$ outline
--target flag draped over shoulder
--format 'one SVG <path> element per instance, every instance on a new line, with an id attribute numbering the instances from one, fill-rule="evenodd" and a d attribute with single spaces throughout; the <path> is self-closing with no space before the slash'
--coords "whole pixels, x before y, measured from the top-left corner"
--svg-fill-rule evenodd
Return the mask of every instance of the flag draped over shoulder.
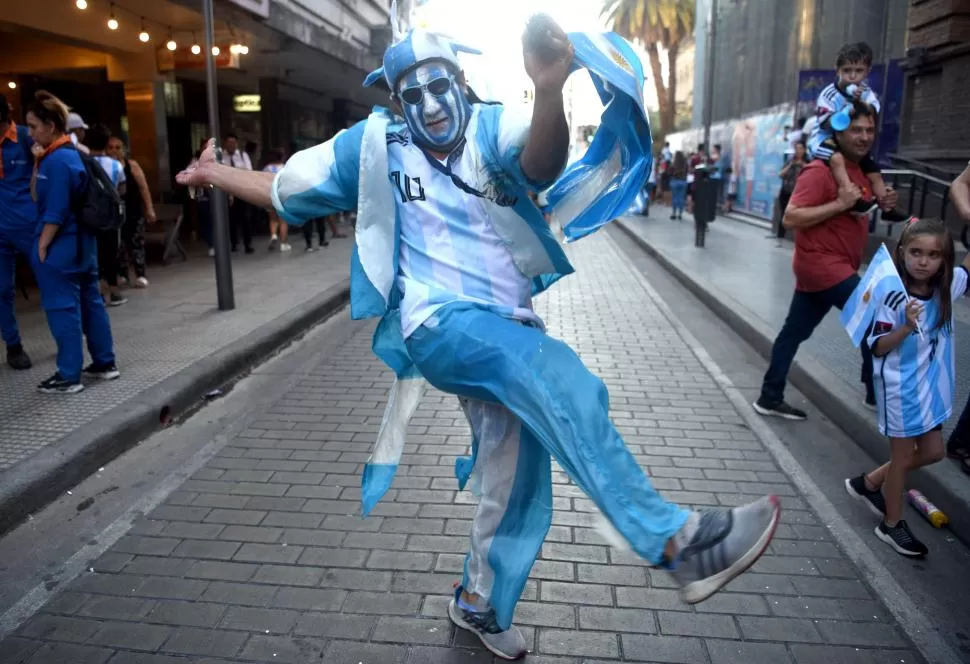
<path id="1" fill-rule="evenodd" d="M 906 293 L 906 289 L 900 277 L 890 254 L 883 243 L 872 259 L 864 276 L 847 301 L 841 313 L 840 320 L 850 337 L 854 345 L 858 347 L 865 337 L 876 311 L 877 306 L 892 292 Z"/>
<path id="2" fill-rule="evenodd" d="M 588 235 L 615 218 L 627 213 L 648 178 L 652 164 L 650 127 L 643 101 L 644 70 L 640 60 L 628 42 L 615 33 L 570 33 L 569 38 L 575 50 L 575 69 L 586 68 L 605 107 L 601 119 L 601 123 L 586 154 L 568 167 L 548 192 L 552 218 L 562 225 L 567 241 L 573 241 Z"/>

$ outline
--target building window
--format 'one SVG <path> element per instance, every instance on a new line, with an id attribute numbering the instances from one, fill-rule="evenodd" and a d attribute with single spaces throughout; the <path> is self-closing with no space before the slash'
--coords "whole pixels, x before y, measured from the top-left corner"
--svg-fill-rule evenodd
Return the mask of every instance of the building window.
<path id="1" fill-rule="evenodd" d="M 184 117 L 184 103 L 181 83 L 163 82 L 163 91 L 165 111 L 168 117 Z"/>

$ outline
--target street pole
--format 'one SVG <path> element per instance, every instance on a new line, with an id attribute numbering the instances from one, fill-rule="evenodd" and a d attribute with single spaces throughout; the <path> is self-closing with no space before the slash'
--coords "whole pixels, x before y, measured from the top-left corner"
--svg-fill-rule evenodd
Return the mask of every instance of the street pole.
<path id="1" fill-rule="evenodd" d="M 231 261 L 229 249 L 228 204 L 225 192 L 213 187 L 211 199 L 211 215 L 212 219 L 218 308 L 221 312 L 235 309 Z M 218 162 L 222 162 L 223 155 L 220 143 L 219 113 L 215 59 L 212 51 L 214 44 L 214 19 L 213 0 L 203 0 L 204 34 L 204 49 L 209 127 L 211 136 L 215 139 L 216 157 Z"/>
<path id="2" fill-rule="evenodd" d="M 708 0 L 711 2 L 708 22 L 706 74 L 705 85 L 704 130 L 704 142 L 706 153 L 710 155 L 710 135 L 713 113 L 714 77 L 716 32 L 716 25 L 718 14 L 718 0 Z"/>

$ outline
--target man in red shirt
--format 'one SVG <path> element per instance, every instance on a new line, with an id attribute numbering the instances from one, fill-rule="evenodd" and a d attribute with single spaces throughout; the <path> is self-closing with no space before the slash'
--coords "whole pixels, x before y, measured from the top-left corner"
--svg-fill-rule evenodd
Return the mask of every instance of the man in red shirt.
<path id="1" fill-rule="evenodd" d="M 868 236 L 869 216 L 849 212 L 860 198 L 872 198 L 870 183 L 858 164 L 869 151 L 875 137 L 876 112 L 863 103 L 855 103 L 851 125 L 844 131 L 836 134 L 852 184 L 851 188 L 839 190 L 832 172 L 824 162 L 814 161 L 804 168 L 798 179 L 783 219 L 784 228 L 797 230 L 793 263 L 796 287 L 787 318 L 773 345 L 769 367 L 763 381 L 761 395 L 753 406 L 758 413 L 793 420 L 805 420 L 807 413 L 784 402 L 784 392 L 787 376 L 800 344 L 808 338 L 832 307 L 842 308 L 860 280 L 858 273 Z M 866 386 L 866 403 L 875 403 L 872 381 L 872 356 L 867 344 L 862 344 L 862 381 Z"/>

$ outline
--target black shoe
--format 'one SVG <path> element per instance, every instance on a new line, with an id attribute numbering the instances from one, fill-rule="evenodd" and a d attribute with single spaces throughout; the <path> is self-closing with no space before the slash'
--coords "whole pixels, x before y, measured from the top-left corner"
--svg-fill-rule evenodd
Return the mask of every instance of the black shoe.
<path id="1" fill-rule="evenodd" d="M 867 488 L 865 481 L 865 475 L 861 475 L 854 478 L 846 479 L 844 483 L 847 491 L 851 496 L 865 503 L 870 510 L 878 517 L 884 518 L 886 506 L 884 498 L 880 490 L 872 491 Z"/>
<path id="2" fill-rule="evenodd" d="M 771 405 L 760 398 L 753 405 L 755 411 L 764 416 L 773 416 L 794 421 L 802 421 L 807 419 L 807 414 L 803 411 L 793 407 L 783 401 Z"/>
<path id="3" fill-rule="evenodd" d="M 238 251 L 238 246 L 234 245 L 231 248 L 231 252 L 233 253 L 237 253 Z"/>
<path id="4" fill-rule="evenodd" d="M 316 249 L 311 245 L 305 247 L 305 252 L 307 253 L 311 253 L 316 251 Z"/>
<path id="5" fill-rule="evenodd" d="M 20 344 L 7 346 L 7 362 L 10 367 L 15 370 L 29 370 L 32 366 L 31 360 Z"/>
<path id="6" fill-rule="evenodd" d="M 111 307 L 115 307 L 123 305 L 127 303 L 128 299 L 121 294 L 111 293 L 105 302 L 107 306 Z"/>
<path id="7" fill-rule="evenodd" d="M 895 527 L 889 527 L 883 520 L 875 529 L 876 536 L 894 549 L 899 554 L 910 557 L 921 557 L 927 555 L 928 551 L 927 547 L 912 534 L 904 520 L 899 520 Z"/>
<path id="8" fill-rule="evenodd" d="M 902 222 L 908 223 L 915 218 L 911 215 L 893 209 L 888 211 L 883 210 L 881 213 L 881 220 L 885 222 L 895 223 Z"/>
<path id="9" fill-rule="evenodd" d="M 255 253 L 255 249 L 251 246 L 247 246 L 245 249 L 245 254 L 253 254 Z"/>
<path id="10" fill-rule="evenodd" d="M 115 364 L 98 364 L 92 363 L 82 371 L 84 375 L 93 378 L 103 380 L 113 380 L 120 377 L 120 373 Z"/>
<path id="11" fill-rule="evenodd" d="M 85 387 L 79 382 L 70 382 L 64 379 L 59 373 L 55 374 L 38 385 L 38 391 L 48 394 L 73 394 L 82 391 Z"/>
<path id="12" fill-rule="evenodd" d="M 860 215 L 867 215 L 878 209 L 878 202 L 874 199 L 859 199 L 849 211 Z"/>

